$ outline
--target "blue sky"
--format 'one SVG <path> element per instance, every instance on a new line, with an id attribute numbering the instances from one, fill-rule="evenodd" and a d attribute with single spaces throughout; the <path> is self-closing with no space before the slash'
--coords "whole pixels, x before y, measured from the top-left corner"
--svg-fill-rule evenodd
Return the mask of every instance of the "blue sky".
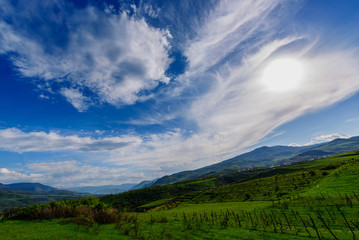
<path id="1" fill-rule="evenodd" d="M 262 145 L 303 145 L 331 140 L 335 138 L 359 135 L 359 34 L 357 30 L 359 3 L 353 0 L 303 1 L 274 0 L 172 1 L 91 0 L 87 1 L 57 0 L 48 1 L 0 0 L 0 182 L 5 183 L 24 181 L 39 182 L 57 187 L 134 183 L 181 171 L 209 165 Z M 281 64 L 274 76 L 287 74 L 279 85 L 269 80 L 268 73 L 275 62 L 284 62 L 294 62 L 300 66 L 300 72 Z"/>

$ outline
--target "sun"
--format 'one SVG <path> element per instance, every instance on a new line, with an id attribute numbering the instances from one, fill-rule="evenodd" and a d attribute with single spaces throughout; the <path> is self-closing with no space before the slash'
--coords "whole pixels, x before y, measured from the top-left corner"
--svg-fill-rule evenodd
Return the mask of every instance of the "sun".
<path id="1" fill-rule="evenodd" d="M 303 78 L 303 67 L 300 61 L 290 58 L 279 59 L 275 60 L 268 65 L 264 70 L 262 78 L 262 81 L 266 89 L 278 92 L 282 92 L 294 90 L 298 88 Z"/>

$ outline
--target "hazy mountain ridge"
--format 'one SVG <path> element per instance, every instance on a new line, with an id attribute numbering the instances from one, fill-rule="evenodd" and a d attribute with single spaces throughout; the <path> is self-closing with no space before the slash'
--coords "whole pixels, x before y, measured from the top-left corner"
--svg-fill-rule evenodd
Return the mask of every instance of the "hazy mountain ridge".
<path id="1" fill-rule="evenodd" d="M 115 194 L 127 191 L 133 188 L 133 187 L 138 184 L 132 183 L 124 183 L 126 184 L 116 185 L 111 185 L 91 186 L 85 186 L 79 187 L 65 188 L 68 190 L 75 191 L 83 193 L 97 194 L 100 195 L 111 194 Z"/>
<path id="2" fill-rule="evenodd" d="M 79 195 L 80 193 L 74 191 L 70 191 L 61 189 L 59 189 L 39 183 L 34 183 L 22 182 L 20 183 L 4 184 L 0 184 L 0 190 L 5 189 L 10 190 L 27 192 L 40 193 L 59 194 Z"/>
<path id="3" fill-rule="evenodd" d="M 291 146 L 276 146 L 270 147 L 266 146 L 255 149 L 251 151 L 221 162 L 201 168 L 195 170 L 185 171 L 162 177 L 155 182 L 154 185 L 158 185 L 171 183 L 204 177 L 209 177 L 232 172 L 246 170 L 255 167 L 270 167 L 270 166 L 287 164 L 300 161 L 311 160 L 359 149 L 359 137 L 357 136 L 347 139 L 338 139 L 325 143 L 307 146 L 301 146 L 297 147 Z"/>
<path id="4" fill-rule="evenodd" d="M 77 199 L 86 196 L 91 195 L 77 192 L 59 189 L 49 186 L 44 185 L 39 183 L 24 183 L 2 184 L 0 182 L 0 212 L 8 208 L 20 207 L 24 207 L 32 204 L 43 203 L 54 201 L 62 200 Z"/>
<path id="5" fill-rule="evenodd" d="M 70 188 L 66 188 L 67 190 L 74 191 L 82 193 L 86 193 L 99 195 L 116 194 L 128 191 L 147 187 L 153 185 L 154 182 L 158 180 L 159 179 L 155 179 L 153 180 L 149 180 L 143 181 L 139 183 L 127 183 L 119 185 L 111 185 L 91 186 L 76 187 Z"/>

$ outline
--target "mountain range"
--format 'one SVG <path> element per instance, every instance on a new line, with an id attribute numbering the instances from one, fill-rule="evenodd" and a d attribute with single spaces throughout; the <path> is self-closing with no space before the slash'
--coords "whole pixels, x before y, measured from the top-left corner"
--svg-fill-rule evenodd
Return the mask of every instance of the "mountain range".
<path id="1" fill-rule="evenodd" d="M 345 152 L 351 151 L 359 149 L 359 136 L 346 139 L 337 139 L 325 143 L 307 146 L 274 146 L 270 147 L 266 146 L 255 149 L 251 151 L 221 162 L 201 168 L 193 170 L 180 172 L 149 181 L 144 181 L 137 184 L 133 183 L 129 183 L 118 185 L 90 186 L 68 188 L 65 190 L 58 189 L 38 183 L 28 183 L 0 184 L 0 202 L 11 195 L 13 199 L 19 200 L 14 206 L 27 205 L 18 203 L 30 203 L 52 201 L 57 194 L 56 199 L 68 199 L 77 198 L 87 195 L 98 195 L 115 194 L 132 190 L 153 186 L 173 183 L 181 181 L 217 176 L 258 168 L 264 168 L 285 165 L 295 162 L 308 161 Z M 12 203 L 2 204 L 12 208 Z M 35 195 L 39 198 L 34 197 Z"/>
<path id="2" fill-rule="evenodd" d="M 8 208 L 23 207 L 34 204 L 62 200 L 77 199 L 89 195 L 77 192 L 64 190 L 55 188 L 38 183 L 24 183 L 2 184 L 0 182 L 0 212 Z"/>
<path id="3" fill-rule="evenodd" d="M 207 177 L 230 173 L 230 172 L 246 170 L 256 167 L 267 167 L 284 165 L 295 162 L 311 160 L 359 149 L 359 137 L 358 136 L 345 139 L 336 139 L 332 141 L 320 144 L 299 147 L 289 146 L 277 146 L 269 147 L 265 146 L 221 162 L 191 171 L 184 171 L 159 178 L 154 184 L 155 185 L 167 184 L 198 178 Z"/>
<path id="4" fill-rule="evenodd" d="M 119 185 L 111 185 L 91 186 L 76 187 L 70 188 L 66 188 L 66 190 L 79 192 L 81 193 L 85 193 L 99 195 L 114 194 L 121 193 L 126 191 L 138 189 L 150 186 L 152 186 L 157 179 L 150 181 L 143 181 L 139 183 L 127 183 Z"/>
<path id="5" fill-rule="evenodd" d="M 70 191 L 62 190 L 49 186 L 44 185 L 39 183 L 31 183 L 25 182 L 23 183 L 3 184 L 0 183 L 0 189 L 2 190 L 6 189 L 7 190 L 24 191 L 36 193 L 42 193 L 61 194 L 75 194 L 74 192 Z"/>

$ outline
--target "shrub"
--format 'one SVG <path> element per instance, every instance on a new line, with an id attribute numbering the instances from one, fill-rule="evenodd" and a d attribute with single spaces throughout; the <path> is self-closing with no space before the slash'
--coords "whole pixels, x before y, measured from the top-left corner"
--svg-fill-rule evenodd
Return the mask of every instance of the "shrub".
<path id="1" fill-rule="evenodd" d="M 105 204 L 100 202 L 97 198 L 97 200 L 90 198 L 75 202 L 71 201 L 66 201 L 54 202 L 46 204 L 41 204 L 30 206 L 30 207 L 8 210 L 4 212 L 4 217 L 7 219 L 30 220 L 46 219 L 67 218 L 73 218 L 81 224 L 88 225 L 89 223 L 87 220 L 89 219 L 94 222 L 101 224 L 106 224 L 113 223 L 117 222 L 119 218 L 117 210 L 111 209 Z"/>

